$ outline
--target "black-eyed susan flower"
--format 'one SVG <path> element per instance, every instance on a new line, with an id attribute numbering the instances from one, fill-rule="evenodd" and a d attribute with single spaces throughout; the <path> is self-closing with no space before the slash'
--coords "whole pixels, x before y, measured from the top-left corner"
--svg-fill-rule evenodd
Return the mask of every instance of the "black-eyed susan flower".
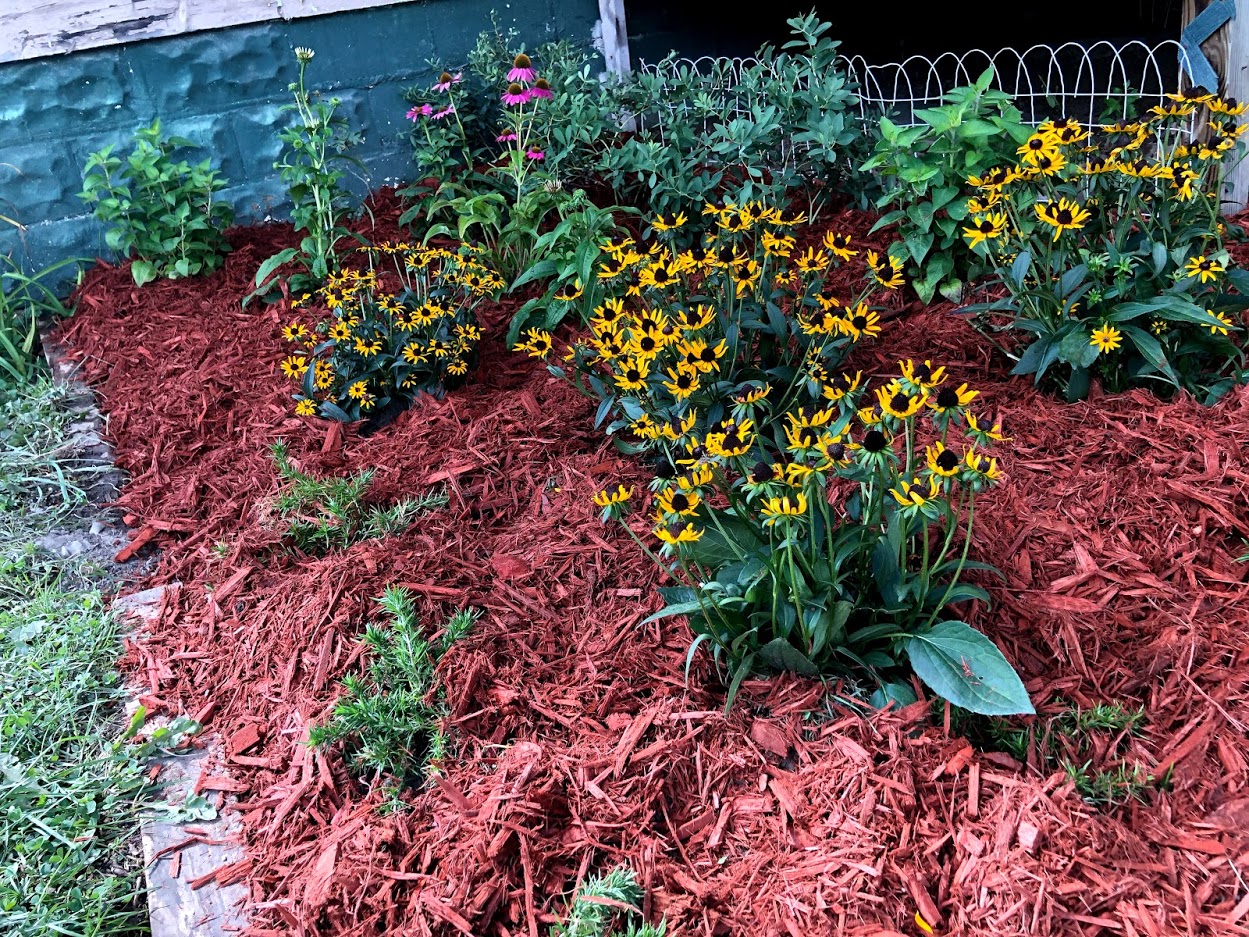
<path id="1" fill-rule="evenodd" d="M 808 507 L 807 498 L 800 490 L 799 491 L 765 499 L 761 506 L 761 514 L 764 518 L 763 523 L 765 527 L 772 527 L 782 523 L 791 522 L 805 516 Z"/>
<path id="2" fill-rule="evenodd" d="M 286 341 L 303 343 L 310 338 L 311 333 L 307 326 L 301 323 L 292 322 L 285 326 L 282 331 L 282 336 Z"/>
<path id="3" fill-rule="evenodd" d="M 1203 255 L 1199 255 L 1188 260 L 1184 269 L 1186 277 L 1199 277 L 1201 283 L 1217 280 L 1218 276 L 1224 272 L 1224 266 L 1218 261 Z"/>
<path id="4" fill-rule="evenodd" d="M 967 435 L 980 445 L 989 445 L 994 442 L 1008 441 L 1008 437 L 1004 435 L 1000 421 L 996 421 L 989 425 L 982 426 L 977 416 L 969 411 L 963 414 L 967 422 Z"/>
<path id="5" fill-rule="evenodd" d="M 888 289 L 896 289 L 903 285 L 902 262 L 891 256 L 880 257 L 875 251 L 868 251 L 867 260 L 872 276 L 879 285 Z"/>
<path id="6" fill-rule="evenodd" d="M 698 370 L 685 362 L 681 362 L 676 366 L 666 370 L 667 380 L 662 381 L 663 385 L 676 400 L 685 400 L 701 388 Z"/>
<path id="7" fill-rule="evenodd" d="M 369 398 L 369 392 L 366 380 L 358 380 L 351 383 L 347 389 L 347 393 L 350 398 L 359 401 Z"/>
<path id="8" fill-rule="evenodd" d="M 295 410 L 296 415 L 305 417 L 316 416 L 318 412 L 316 401 L 310 398 L 302 398 L 296 403 Z"/>
<path id="9" fill-rule="evenodd" d="M 795 266 L 800 273 L 807 275 L 823 272 L 831 265 L 831 256 L 823 250 L 809 247 L 794 260 Z"/>
<path id="10" fill-rule="evenodd" d="M 317 359 L 313 363 L 313 368 L 314 372 L 313 383 L 314 389 L 321 391 L 327 390 L 332 386 L 334 379 L 334 375 L 332 365 L 327 360 Z"/>
<path id="11" fill-rule="evenodd" d="M 626 488 L 622 483 L 614 490 L 606 489 L 595 494 L 592 499 L 593 503 L 598 507 L 606 509 L 624 505 L 630 500 L 633 494 L 633 487 Z"/>
<path id="12" fill-rule="evenodd" d="M 969 242 L 969 246 L 973 249 L 985 242 L 999 237 L 1007 230 L 1007 216 L 1005 212 L 974 216 L 969 226 L 963 228 L 963 233 Z"/>
<path id="13" fill-rule="evenodd" d="M 906 389 L 900 381 L 895 380 L 883 387 L 877 388 L 876 393 L 878 404 L 882 412 L 896 419 L 903 420 L 908 419 L 918 413 L 928 399 L 926 391 L 911 392 Z"/>
<path id="14" fill-rule="evenodd" d="M 616 376 L 616 385 L 623 390 L 636 391 L 645 388 L 650 371 L 650 363 L 646 360 L 629 357 L 621 361 L 619 370 Z"/>
<path id="15" fill-rule="evenodd" d="M 527 330 L 525 340 L 515 345 L 513 350 L 523 352 L 532 358 L 544 358 L 550 353 L 552 346 L 552 337 L 549 331 L 532 328 Z"/>
<path id="16" fill-rule="evenodd" d="M 723 339 L 717 344 L 713 346 L 700 339 L 695 339 L 678 344 L 677 350 L 684 362 L 692 366 L 702 373 L 709 373 L 717 368 L 720 360 L 727 353 L 727 342 Z"/>
<path id="17" fill-rule="evenodd" d="M 352 330 L 346 323 L 340 320 L 332 323 L 327 330 L 327 334 L 330 339 L 337 341 L 346 341 L 351 339 L 352 335 Z"/>
<path id="18" fill-rule="evenodd" d="M 446 369 L 448 374 L 454 376 L 462 376 L 468 372 L 468 364 L 466 360 L 456 357 L 448 364 Z"/>
<path id="19" fill-rule="evenodd" d="M 1207 309 L 1206 312 L 1218 320 L 1222 325 L 1211 324 L 1207 327 L 1211 334 L 1216 335 L 1228 335 L 1230 329 L 1234 328 L 1234 324 L 1232 320 L 1226 313 L 1221 311 L 1217 312 Z"/>
<path id="20" fill-rule="evenodd" d="M 684 212 L 675 212 L 677 213 L 659 214 L 652 221 L 652 226 L 656 231 L 665 232 L 676 230 L 684 226 L 687 222 L 687 218 Z"/>
<path id="21" fill-rule="evenodd" d="M 1001 203 L 1001 196 L 999 191 L 991 190 L 984 193 L 971 196 L 966 201 L 966 210 L 968 215 L 978 215 L 988 212 Z"/>
<path id="22" fill-rule="evenodd" d="M 659 260 L 643 269 L 638 278 L 639 285 L 644 288 L 666 289 L 676 284 L 679 278 L 679 273 L 676 263 Z"/>
<path id="23" fill-rule="evenodd" d="M 1025 163 L 1036 165 L 1036 161 L 1043 156 L 1057 156 L 1058 140 L 1052 132 L 1037 130 L 1021 145 L 1017 148 L 1016 153 L 1020 155 Z"/>
<path id="24" fill-rule="evenodd" d="M 786 235 L 780 236 L 774 235 L 770 230 L 764 230 L 761 239 L 762 245 L 767 256 L 789 258 L 796 246 L 796 239 L 792 236 Z"/>
<path id="25" fill-rule="evenodd" d="M 658 525 L 653 532 L 656 537 L 668 546 L 676 547 L 681 544 L 698 542 L 702 537 L 705 531 L 695 528 L 692 523 L 688 523 L 681 527 L 669 527 L 663 524 Z"/>
<path id="26" fill-rule="evenodd" d="M 279 365 L 280 369 L 284 376 L 291 379 L 301 379 L 307 371 L 308 367 L 308 360 L 306 356 L 302 355 L 288 355 L 282 359 Z"/>
<path id="27" fill-rule="evenodd" d="M 929 471 L 943 478 L 951 478 L 959 474 L 962 459 L 953 451 L 946 448 L 943 442 L 937 441 L 934 445 L 926 448 L 925 453 L 926 461 Z"/>
<path id="28" fill-rule="evenodd" d="M 380 339 L 367 340 L 358 336 L 354 340 L 354 348 L 355 352 L 363 357 L 372 357 L 382 352 L 383 344 Z"/>
<path id="29" fill-rule="evenodd" d="M 824 234 L 822 241 L 824 248 L 832 254 L 844 261 L 848 261 L 859 252 L 851 248 L 852 239 L 850 235 L 829 231 Z"/>
<path id="30" fill-rule="evenodd" d="M 747 383 L 738 389 L 732 398 L 734 403 L 744 406 L 751 406 L 763 400 L 769 396 L 771 389 L 771 385 L 752 383 Z"/>
<path id="31" fill-rule="evenodd" d="M 723 422 L 719 428 L 714 431 L 708 431 L 703 443 L 706 450 L 710 455 L 721 458 L 735 458 L 747 454 L 753 446 L 754 437 L 752 431 L 753 421 L 745 420 L 738 422 L 730 420 Z"/>
<path id="32" fill-rule="evenodd" d="M 401 356 L 403 360 L 409 364 L 416 365 L 424 364 L 428 362 L 428 356 L 424 350 L 424 346 L 419 342 L 412 342 L 405 345 L 401 351 Z"/>
<path id="33" fill-rule="evenodd" d="M 998 191 L 1015 180 L 1015 172 L 1009 167 L 995 167 L 984 171 L 980 176 L 969 176 L 967 182 L 974 187 L 986 191 Z"/>
<path id="34" fill-rule="evenodd" d="M 857 341 L 864 337 L 875 337 L 881 333 L 880 314 L 868 308 L 866 302 L 861 302 L 852 310 L 847 310 L 846 314 L 841 318 L 841 330 L 853 340 Z"/>
<path id="35" fill-rule="evenodd" d="M 858 391 L 862 381 L 862 372 L 858 371 L 852 376 L 843 372 L 824 384 L 822 390 L 823 396 L 831 401 L 838 402 Z"/>
<path id="36" fill-rule="evenodd" d="M 889 492 L 901 507 L 913 509 L 922 509 L 937 497 L 940 491 L 940 485 L 936 477 L 929 477 L 926 487 L 920 479 L 908 480 L 899 480 L 898 487 L 892 488 Z"/>
<path id="37" fill-rule="evenodd" d="M 554 294 L 554 299 L 563 302 L 570 302 L 575 300 L 583 295 L 583 287 L 580 278 L 561 286 Z"/>
<path id="38" fill-rule="evenodd" d="M 967 473 L 964 479 L 972 484 L 973 489 L 978 491 L 986 485 L 994 483 L 1001 479 L 1001 475 L 996 458 L 982 455 L 973 448 L 966 453 L 964 463 Z"/>
<path id="39" fill-rule="evenodd" d="M 1033 207 L 1037 216 L 1043 222 L 1052 226 L 1054 230 L 1053 240 L 1057 241 L 1062 232 L 1066 230 L 1079 230 L 1090 219 L 1091 213 L 1073 200 L 1061 198 L 1057 201 L 1039 202 Z"/>
<path id="40" fill-rule="evenodd" d="M 678 485 L 661 491 L 656 495 L 656 504 L 665 515 L 688 516 L 695 514 L 701 502 L 701 498 L 695 491 L 682 488 Z"/>
<path id="41" fill-rule="evenodd" d="M 926 359 L 918 364 L 909 358 L 899 362 L 900 371 L 905 382 L 915 388 L 923 390 L 934 388 L 943 383 L 946 379 L 944 366 L 933 366 L 930 360 Z"/>
<path id="42" fill-rule="evenodd" d="M 1122 332 L 1110 324 L 1104 323 L 1098 327 L 1094 329 L 1090 337 L 1089 344 L 1097 347 L 1101 353 L 1108 353 L 1120 347 L 1122 343 Z"/>
<path id="43" fill-rule="evenodd" d="M 979 390 L 969 389 L 967 382 L 956 387 L 944 386 L 934 394 L 930 395 L 927 402 L 930 408 L 942 415 L 947 415 L 967 407 L 975 397 L 979 395 Z"/>

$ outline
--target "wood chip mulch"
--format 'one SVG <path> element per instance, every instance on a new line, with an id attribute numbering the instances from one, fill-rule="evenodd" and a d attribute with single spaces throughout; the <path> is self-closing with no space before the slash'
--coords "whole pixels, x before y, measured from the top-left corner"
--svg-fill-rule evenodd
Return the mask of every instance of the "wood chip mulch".
<path id="1" fill-rule="evenodd" d="M 119 465 L 131 475 L 119 502 L 133 518 L 134 539 L 160 547 L 160 569 L 139 587 L 176 582 L 150 632 L 131 642 L 126 665 L 150 708 L 194 715 L 225 742 L 216 784 L 237 794 L 248 857 L 215 877 L 251 885 L 255 934 L 544 935 L 579 878 L 628 862 L 645 888 L 645 913 L 677 935 L 919 935 L 916 911 L 940 934 L 1249 935 L 1248 604 L 1243 538 L 1249 535 L 1249 391 L 1238 389 L 1213 409 L 1136 392 L 1069 405 L 1034 391 L 960 319 L 941 309 L 914 311 L 890 323 L 858 365 L 881 375 L 909 356 L 933 359 L 983 392 L 982 410 L 1006 421 L 1005 482 L 979 504 L 976 555 L 1002 569 L 1006 581 L 985 579 L 996 604 L 967 614 L 1015 662 L 1041 712 L 1111 700 L 1145 706 L 1145 722 L 1129 753 L 1171 786 L 1109 812 L 1083 803 L 1063 774 L 974 749 L 923 704 L 869 717 L 818 683 L 793 678 L 748 681 L 729 717 L 702 661 L 682 678 L 689 631 L 680 620 L 637 627 L 655 607 L 656 572 L 626 537 L 600 525 L 589 497 L 608 483 L 647 484 L 639 465 L 617 455 L 592 426 L 593 405 L 499 342 L 510 308 L 496 311 L 475 380 L 440 401 L 426 400 L 375 436 L 291 416 L 288 385 L 276 374 L 283 310 L 238 304 L 258 263 L 292 238 L 286 226 L 236 230 L 227 267 L 206 281 L 134 287 L 125 268 L 97 267 L 82 286 L 78 313 L 60 332 L 100 396 Z M 413 588 L 431 624 L 462 604 L 483 609 L 483 619 L 440 663 L 455 754 L 436 783 L 390 812 L 350 781 L 338 756 L 307 747 L 308 726 L 325 718 L 342 675 L 360 667 L 358 638 L 387 583 Z M 373 466 L 379 500 L 445 483 L 452 503 L 399 536 L 318 558 L 291 557 L 264 508 L 278 481 L 265 447 L 282 437 L 305 468 L 340 473 Z"/>

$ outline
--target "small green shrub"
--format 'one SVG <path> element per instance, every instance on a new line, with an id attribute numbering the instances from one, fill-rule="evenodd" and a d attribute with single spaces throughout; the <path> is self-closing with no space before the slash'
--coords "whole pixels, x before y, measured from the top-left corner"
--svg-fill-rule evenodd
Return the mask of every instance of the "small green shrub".
<path id="1" fill-rule="evenodd" d="M 1109 393 L 1141 385 L 1169 393 L 1183 389 L 1210 404 L 1246 377 L 1244 312 L 1249 303 L 1249 272 L 1235 268 L 1224 245 L 1219 203 L 1223 166 L 1234 159 L 1239 138 L 1247 128 L 1235 120 L 1247 107 L 1198 93 L 1153 108 L 1144 119 L 1088 130 L 1069 118 L 1043 122 L 1021 147 L 1022 164 L 993 170 L 973 179 L 977 212 L 962 231 L 975 251 L 990 264 L 1007 297 L 994 303 L 967 306 L 993 330 L 1011 330 L 1024 340 L 1021 346 L 1003 349 L 1018 361 L 1013 372 L 1061 386 L 1069 400 L 1084 398 L 1095 376 Z M 1188 143 L 1184 126 L 1199 117 L 1214 130 L 1208 141 Z"/>
<path id="2" fill-rule="evenodd" d="M 136 131 L 133 149 L 124 159 L 115 155 L 112 144 L 90 155 L 85 168 L 84 187 L 78 196 L 94 207 L 95 217 L 108 226 L 105 243 L 124 257 L 134 257 L 131 269 L 135 284 L 142 285 L 162 276 L 172 279 L 206 274 L 220 267 L 230 246 L 223 233 L 234 218 L 229 204 L 214 200 L 214 194 L 228 184 L 207 160 L 194 164 L 173 158 L 176 151 L 195 145 L 189 139 L 162 136 L 159 118 L 149 126 Z"/>
<path id="3" fill-rule="evenodd" d="M 402 588 L 391 586 L 378 601 L 390 619 L 386 626 L 369 623 L 363 641 L 372 656 L 364 675 L 344 677 L 342 695 L 335 704 L 327 722 L 310 730 L 310 744 L 323 748 L 341 744 L 348 766 L 357 777 L 388 778 L 405 787 L 419 783 L 427 770 L 436 770 L 447 749 L 440 724 L 446 712 L 435 690 L 435 667 L 438 659 L 470 629 L 478 614 L 470 610 L 458 610 L 445 624 L 441 640 L 433 644 L 423 636 L 411 594 Z"/>
<path id="4" fill-rule="evenodd" d="M 292 203 L 291 218 L 297 233 L 304 233 L 297 248 L 286 248 L 263 262 L 255 275 L 255 290 L 244 299 L 244 306 L 255 296 L 275 296 L 277 282 L 270 277 L 284 264 L 296 260 L 302 269 L 289 278 L 289 291 L 296 296 L 319 288 L 331 274 L 339 271 L 343 241 L 361 239 L 346 227 L 358 202 L 343 183 L 347 166 L 360 164 L 346 152 L 362 139 L 337 112 L 341 102 L 337 97 L 325 98 L 318 92 L 307 90 L 306 71 L 314 55 L 313 49 L 295 48 L 299 78 L 288 86 L 294 101 L 281 109 L 296 114 L 295 122 L 277 133 L 284 146 L 281 158 L 275 162 Z"/>
<path id="5" fill-rule="evenodd" d="M 12 257 L 0 254 L 0 384 L 8 382 L 23 384 L 33 381 L 37 374 L 38 321 L 41 316 L 61 317 L 70 315 L 71 311 L 43 280 L 58 269 L 79 262 L 73 259 L 61 261 L 33 274 L 26 274 Z"/>
<path id="6" fill-rule="evenodd" d="M 968 176 L 977 176 L 990 167 L 1014 164 L 1017 148 L 1031 133 L 1008 94 L 989 88 L 994 72 L 990 67 L 970 86 L 955 88 L 944 95 L 942 106 L 913 112 L 921 124 L 904 130 L 882 116 L 874 154 L 860 169 L 880 173 L 885 189 L 877 207 L 897 206 L 877 220 L 871 231 L 896 224 L 899 238 L 889 251 L 907 263 L 912 285 L 923 302 L 929 303 L 937 291 L 952 301 L 960 301 L 965 283 L 984 273 L 985 262 L 969 249 L 959 229 L 972 209 L 961 196 Z"/>
<path id="7" fill-rule="evenodd" d="M 297 469 L 290 461 L 285 441 L 277 440 L 269 449 L 278 469 L 282 487 L 272 503 L 272 511 L 287 521 L 287 535 L 295 548 L 304 553 L 320 555 L 335 549 L 341 549 L 363 540 L 379 538 L 405 531 L 418 516 L 446 506 L 449 500 L 445 491 L 432 491 L 416 498 L 407 498 L 390 505 L 368 505 L 364 501 L 372 481 L 373 471 L 364 470 L 348 477 L 315 478 Z"/>
<path id="8" fill-rule="evenodd" d="M 573 896 L 564 919 L 551 927 L 549 937 L 663 937 L 667 933 L 665 920 L 657 926 L 635 920 L 641 915 L 643 893 L 633 870 L 625 865 L 606 873 L 592 876 L 582 883 Z M 626 919 L 626 930 L 622 932 L 613 926 L 623 915 Z M 614 904 L 608 904 L 596 899 L 604 899 Z M 628 906 L 628 911 L 623 910 L 620 905 Z"/>

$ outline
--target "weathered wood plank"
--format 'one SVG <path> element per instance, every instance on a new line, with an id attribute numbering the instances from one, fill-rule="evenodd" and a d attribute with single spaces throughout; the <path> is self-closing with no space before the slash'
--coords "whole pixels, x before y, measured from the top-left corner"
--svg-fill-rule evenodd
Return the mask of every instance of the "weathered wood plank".
<path id="1" fill-rule="evenodd" d="M 0 15 L 0 62 L 21 60 L 145 39 L 281 19 L 289 20 L 332 13 L 394 5 L 412 0 L 37 0 Z"/>

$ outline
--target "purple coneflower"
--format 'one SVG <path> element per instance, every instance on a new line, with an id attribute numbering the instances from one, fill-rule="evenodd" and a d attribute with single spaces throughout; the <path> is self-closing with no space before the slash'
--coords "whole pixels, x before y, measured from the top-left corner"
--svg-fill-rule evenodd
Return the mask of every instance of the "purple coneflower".
<path id="1" fill-rule="evenodd" d="M 432 115 L 432 120 L 441 120 L 450 115 L 454 114 L 456 111 L 455 105 L 450 105 L 446 108 L 433 114 Z"/>
<path id="2" fill-rule="evenodd" d="M 528 159 L 536 161 L 544 160 L 545 156 L 544 151 L 535 148 L 531 148 L 525 154 Z"/>
<path id="3" fill-rule="evenodd" d="M 549 99 L 553 97 L 553 94 L 549 84 L 544 78 L 538 78 L 530 90 L 531 96 L 537 98 L 545 98 Z"/>
<path id="4" fill-rule="evenodd" d="M 526 54 L 520 53 L 515 56 L 512 69 L 508 73 L 506 77 L 509 82 L 533 82 L 535 75 L 535 70 L 533 69 L 531 60 Z"/>
<path id="5" fill-rule="evenodd" d="M 516 134 L 509 132 L 496 137 L 496 142 L 503 143 L 515 142 L 518 139 Z"/>
<path id="6" fill-rule="evenodd" d="M 430 117 L 433 113 L 432 105 L 427 103 L 422 105 L 413 107 L 406 113 L 407 119 L 414 121 L 421 117 Z"/>
<path id="7" fill-rule="evenodd" d="M 437 82 L 432 87 L 434 91 L 443 92 L 448 91 L 453 84 L 460 82 L 463 73 L 457 73 L 453 75 L 445 70 L 439 77 Z"/>
<path id="8" fill-rule="evenodd" d="M 528 102 L 531 96 L 530 91 L 524 88 L 518 82 L 512 81 L 502 96 L 502 100 L 505 105 L 511 106 L 522 105 Z"/>

